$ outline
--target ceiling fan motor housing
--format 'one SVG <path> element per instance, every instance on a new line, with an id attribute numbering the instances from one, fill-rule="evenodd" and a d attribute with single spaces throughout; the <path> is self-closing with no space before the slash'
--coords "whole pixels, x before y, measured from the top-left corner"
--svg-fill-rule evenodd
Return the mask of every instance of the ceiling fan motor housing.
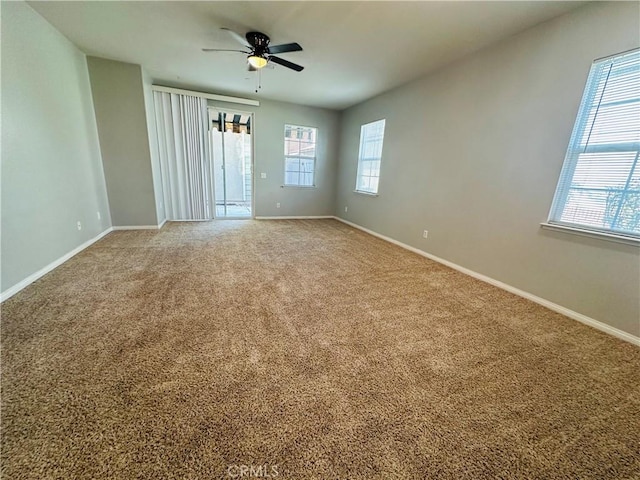
<path id="1" fill-rule="evenodd" d="M 270 40 L 268 36 L 260 32 L 252 32 L 246 32 L 246 38 L 250 45 L 254 46 L 254 50 L 257 55 L 264 55 L 267 51 Z"/>

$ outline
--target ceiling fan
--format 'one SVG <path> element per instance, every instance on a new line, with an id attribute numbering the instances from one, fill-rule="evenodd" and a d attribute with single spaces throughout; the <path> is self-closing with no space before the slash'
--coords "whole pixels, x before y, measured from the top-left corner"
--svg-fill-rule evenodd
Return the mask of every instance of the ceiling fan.
<path id="1" fill-rule="evenodd" d="M 247 32 L 244 38 L 239 34 L 228 28 L 221 29 L 226 31 L 236 40 L 244 46 L 246 50 L 230 49 L 219 49 L 203 48 L 202 50 L 206 52 L 237 52 L 247 54 L 248 67 L 249 71 L 255 71 L 265 67 L 270 62 L 280 65 L 298 72 L 302 71 L 304 67 L 273 55 L 277 54 L 304 50 L 298 43 L 292 43 L 277 45 L 270 45 L 270 39 L 265 33 L 254 31 Z"/>

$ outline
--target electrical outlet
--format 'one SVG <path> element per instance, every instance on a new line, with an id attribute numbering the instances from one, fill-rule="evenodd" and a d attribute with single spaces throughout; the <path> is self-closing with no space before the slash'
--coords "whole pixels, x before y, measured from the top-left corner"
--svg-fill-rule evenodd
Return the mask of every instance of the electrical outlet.
<path id="1" fill-rule="evenodd" d="M 81 221 L 78 221 L 77 223 L 77 227 L 78 231 L 82 230 L 82 225 Z"/>
<path id="2" fill-rule="evenodd" d="M 259 175 L 261 175 L 261 179 L 265 179 L 267 178 L 267 174 L 264 172 L 263 172 Z"/>
<path id="3" fill-rule="evenodd" d="M 422 237 L 426 239 L 427 237 L 428 239 L 428 230 L 424 230 L 423 233 Z"/>
<path id="4" fill-rule="evenodd" d="M 277 202 L 276 204 L 276 208 L 280 208 L 280 202 Z"/>
<path id="5" fill-rule="evenodd" d="M 101 219 L 101 215 L 100 211 L 97 211 L 97 217 L 99 221 Z"/>
<path id="6" fill-rule="evenodd" d="M 348 211 L 348 206 L 345 206 L 344 208 L 344 212 L 347 213 Z"/>

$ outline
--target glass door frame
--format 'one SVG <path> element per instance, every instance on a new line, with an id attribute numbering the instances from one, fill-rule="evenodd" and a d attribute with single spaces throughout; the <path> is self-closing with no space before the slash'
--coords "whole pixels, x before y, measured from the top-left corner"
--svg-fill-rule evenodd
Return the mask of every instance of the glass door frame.
<path id="1" fill-rule="evenodd" d="M 213 219 L 225 220 L 226 219 L 255 219 L 255 137 L 255 112 L 223 107 L 215 105 L 209 105 L 207 109 L 208 113 L 209 137 L 210 146 L 209 151 L 209 161 L 211 176 L 211 192 L 213 200 L 213 210 L 212 208 Z M 217 199 L 216 195 L 215 182 L 216 177 L 214 164 L 212 135 L 210 133 L 212 126 L 213 117 L 220 113 L 232 113 L 244 115 L 248 115 L 250 119 L 251 133 L 249 134 L 251 142 L 251 216 L 218 216 L 217 213 L 216 203 Z M 226 164 L 223 179 L 223 185 L 226 190 Z M 226 193 L 224 200 L 226 212 L 227 202 Z M 225 131 L 222 131 L 223 147 L 224 149 L 224 135 Z"/>

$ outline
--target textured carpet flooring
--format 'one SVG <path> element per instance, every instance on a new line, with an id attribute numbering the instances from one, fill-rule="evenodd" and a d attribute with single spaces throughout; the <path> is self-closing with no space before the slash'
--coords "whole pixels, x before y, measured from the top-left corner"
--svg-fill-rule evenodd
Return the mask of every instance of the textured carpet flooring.
<path id="1" fill-rule="evenodd" d="M 636 479 L 640 478 L 640 349 L 333 220 L 309 221 L 234 221 L 167 225 L 160 231 L 114 232 L 2 304 L 2 479 L 225 479 L 250 474 L 289 479 Z"/>

